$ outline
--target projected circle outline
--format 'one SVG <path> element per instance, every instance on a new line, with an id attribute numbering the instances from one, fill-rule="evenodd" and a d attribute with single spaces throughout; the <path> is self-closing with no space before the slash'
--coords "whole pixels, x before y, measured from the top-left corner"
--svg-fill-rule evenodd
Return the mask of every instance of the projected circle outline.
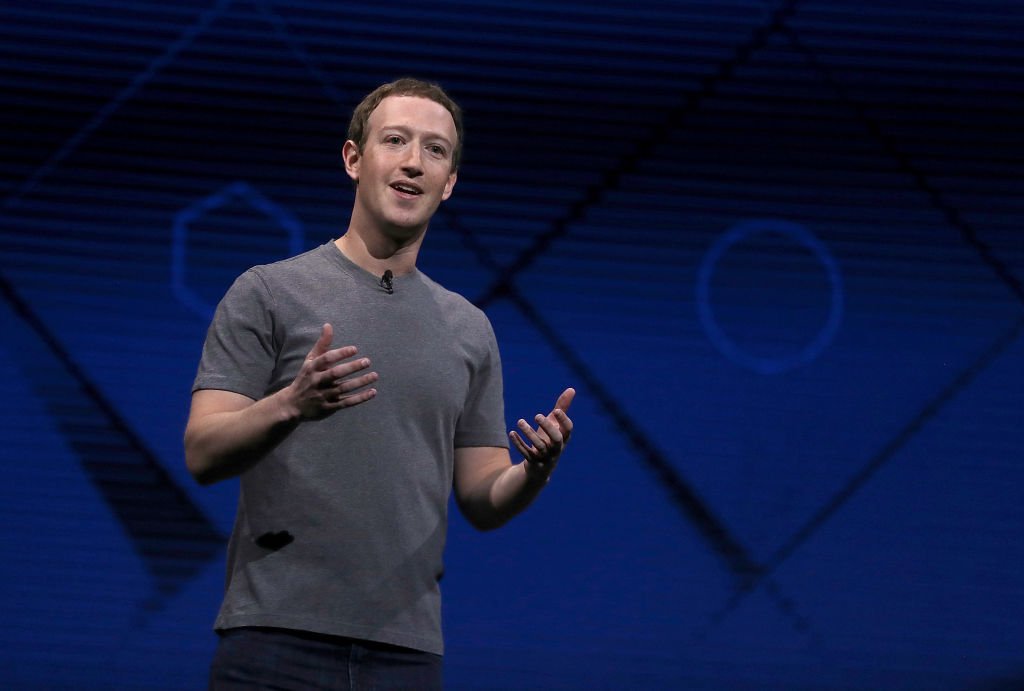
<path id="1" fill-rule="evenodd" d="M 763 374 L 777 374 L 810 362 L 817 358 L 830 343 L 838 331 L 843 315 L 843 286 L 838 264 L 825 245 L 801 224 L 775 219 L 760 219 L 739 222 L 719 237 L 705 255 L 699 268 L 697 284 L 697 302 L 699 317 L 707 335 L 719 351 L 733 362 Z M 752 354 L 740 347 L 720 326 L 712 308 L 710 294 L 711 279 L 720 260 L 731 248 L 749 237 L 764 234 L 775 234 L 784 236 L 811 251 L 820 264 L 825 268 L 830 286 L 830 305 L 828 317 L 813 339 L 796 354 L 779 357 L 765 357 Z"/>

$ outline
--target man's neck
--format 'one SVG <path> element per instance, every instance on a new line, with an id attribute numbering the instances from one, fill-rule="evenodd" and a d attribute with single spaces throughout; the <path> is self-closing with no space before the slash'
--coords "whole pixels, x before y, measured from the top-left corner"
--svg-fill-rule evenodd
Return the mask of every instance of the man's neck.
<path id="1" fill-rule="evenodd" d="M 365 270 L 378 276 L 388 269 L 397 277 L 414 271 L 419 249 L 422 243 L 423 233 L 407 244 L 403 245 L 381 234 L 374 234 L 370 237 L 350 226 L 347 232 L 335 241 L 335 245 L 351 261 Z"/>

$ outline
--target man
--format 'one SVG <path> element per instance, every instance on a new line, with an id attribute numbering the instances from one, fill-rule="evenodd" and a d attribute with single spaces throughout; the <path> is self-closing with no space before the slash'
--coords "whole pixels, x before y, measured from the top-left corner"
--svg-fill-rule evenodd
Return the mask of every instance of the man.
<path id="1" fill-rule="evenodd" d="M 553 410 L 505 435 L 500 358 L 488 318 L 463 298 L 442 288 L 416 269 L 416 259 L 432 215 L 455 186 L 463 138 L 460 108 L 436 85 L 403 78 L 375 90 L 355 109 L 342 155 L 356 191 L 349 227 L 343 237 L 292 259 L 247 270 L 224 296 L 210 327 L 195 383 L 185 442 L 186 467 L 201 484 L 241 475 L 241 497 L 229 548 L 226 594 L 215 624 L 221 638 L 211 671 L 211 688 L 440 688 L 441 680 L 440 580 L 450 487 L 468 521 L 481 530 L 500 526 L 528 505 L 547 482 L 573 430 L 566 411 L 576 393 L 570 387 L 559 396 Z M 524 460 L 513 464 L 508 438 Z"/>

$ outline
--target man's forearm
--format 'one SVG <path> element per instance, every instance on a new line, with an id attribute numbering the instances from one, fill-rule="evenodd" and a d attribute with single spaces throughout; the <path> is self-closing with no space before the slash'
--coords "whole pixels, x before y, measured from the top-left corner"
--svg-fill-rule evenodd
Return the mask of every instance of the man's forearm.
<path id="1" fill-rule="evenodd" d="M 522 461 L 504 471 L 497 479 L 491 489 L 491 502 L 497 515 L 501 517 L 502 524 L 510 519 L 531 504 L 548 482 L 548 476 L 542 473 L 532 472 L 528 469 L 528 462 Z"/>
<path id="2" fill-rule="evenodd" d="M 317 340 L 292 383 L 273 394 L 257 401 L 237 393 L 210 389 L 194 393 L 184 442 L 187 468 L 200 483 L 207 484 L 240 474 L 256 463 L 280 443 L 304 420 L 321 420 L 339 411 L 374 399 L 377 390 L 370 387 L 378 378 L 377 372 L 368 372 L 370 358 L 351 359 L 358 351 L 354 345 L 329 350 L 333 335 L 333 327 L 325 322 Z"/>
<path id="3" fill-rule="evenodd" d="M 465 497 L 461 507 L 468 520 L 479 530 L 490 530 L 503 525 L 530 505 L 547 483 L 547 477 L 529 473 L 525 461 L 512 465 L 507 465 L 481 480 L 475 491 Z"/>
<path id="4" fill-rule="evenodd" d="M 199 483 L 208 484 L 238 475 L 254 465 L 289 435 L 300 423 L 300 418 L 294 406 L 288 404 L 287 390 L 282 390 L 273 395 L 236 410 L 211 412 L 189 421 L 184 440 L 186 467 Z"/>

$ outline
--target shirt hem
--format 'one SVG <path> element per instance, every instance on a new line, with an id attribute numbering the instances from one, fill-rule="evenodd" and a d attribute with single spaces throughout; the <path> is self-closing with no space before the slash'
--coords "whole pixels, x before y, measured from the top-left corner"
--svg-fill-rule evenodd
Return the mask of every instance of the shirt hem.
<path id="1" fill-rule="evenodd" d="M 287 615 L 265 614 L 238 614 L 218 617 L 214 625 L 214 630 L 218 631 L 248 626 L 262 626 L 295 630 L 328 635 L 341 636 L 395 645 L 443 656 L 444 650 L 443 640 L 397 631 L 353 624 L 340 624 L 336 622 L 325 622 Z"/>

